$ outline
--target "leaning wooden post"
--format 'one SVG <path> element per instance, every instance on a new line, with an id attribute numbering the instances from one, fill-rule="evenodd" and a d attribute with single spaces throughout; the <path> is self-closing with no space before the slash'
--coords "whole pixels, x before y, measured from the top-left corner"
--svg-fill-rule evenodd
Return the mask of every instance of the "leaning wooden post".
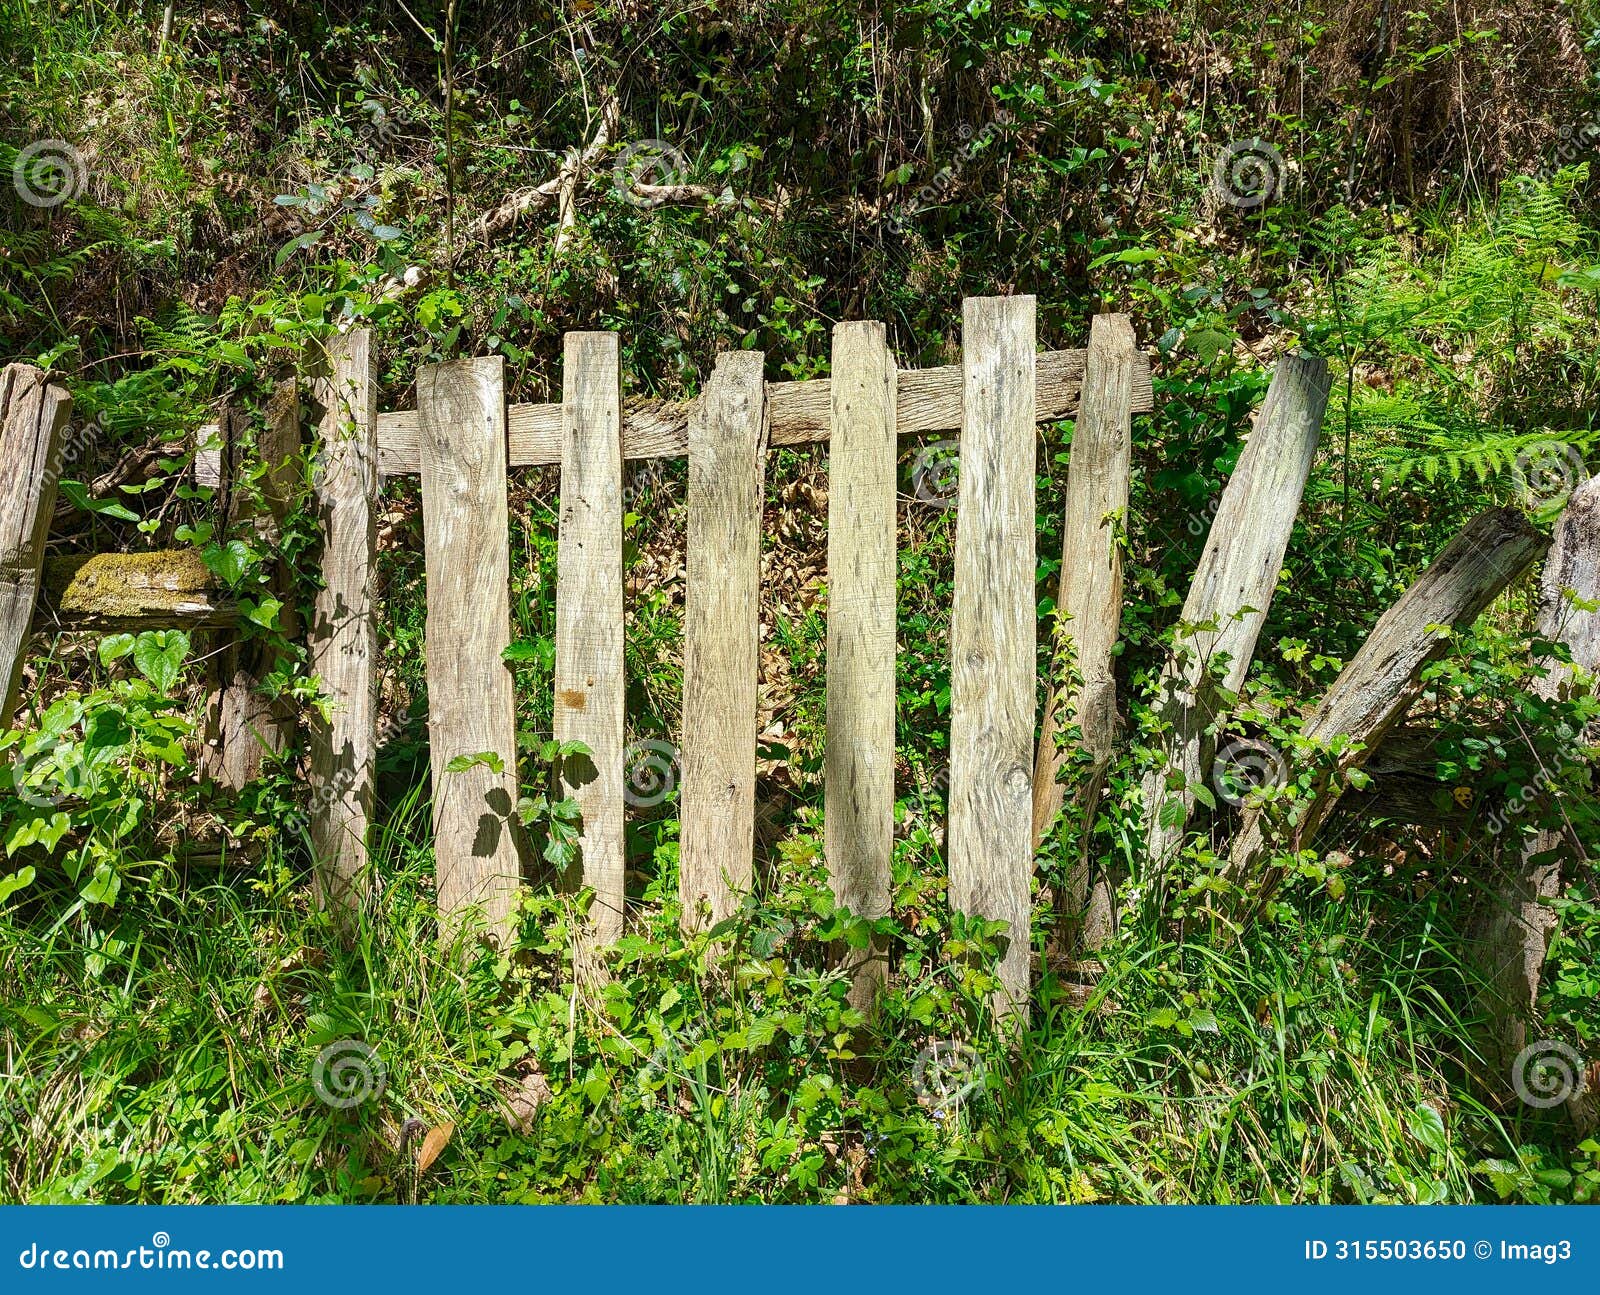
<path id="1" fill-rule="evenodd" d="M 825 795 L 825 844 L 829 873 L 838 902 L 859 918 L 878 919 L 889 913 L 894 817 L 896 594 L 896 367 L 881 323 L 840 323 L 833 331 L 829 473 Z M 888 949 L 876 935 L 867 948 L 846 951 L 852 1005 L 868 1009 L 887 978 Z"/>
<path id="2" fill-rule="evenodd" d="M 1325 749 L 1339 736 L 1351 743 L 1336 759 L 1334 769 L 1321 775 L 1309 802 L 1299 808 L 1290 827 L 1294 849 L 1309 843 L 1340 799 L 1348 772 L 1360 768 L 1421 690 L 1421 668 L 1448 649 L 1451 628 L 1469 627 L 1509 583 L 1518 577 L 1545 551 L 1546 542 L 1516 509 L 1506 508 L 1483 512 L 1461 531 L 1378 622 L 1354 658 L 1343 669 L 1301 731 L 1302 738 Z M 1257 875 L 1273 844 L 1268 834 L 1265 806 L 1248 810 L 1232 849 L 1226 874 L 1233 883 L 1250 886 L 1253 898 L 1269 897 L 1279 878 L 1275 869 L 1263 878 Z"/>
<path id="3" fill-rule="evenodd" d="M 561 471 L 557 568 L 554 735 L 561 742 L 581 741 L 592 754 L 562 761 L 560 772 L 561 793 L 576 800 L 582 812 L 581 883 L 595 892 L 590 917 L 594 939 L 611 944 L 623 934 L 625 903 L 624 868 L 624 617 L 620 349 L 615 333 L 568 333 L 565 339 L 563 414 L 564 448 Z"/>
<path id="4" fill-rule="evenodd" d="M 519 794 L 513 678 L 503 656 L 510 643 L 509 519 L 503 357 L 496 356 L 424 366 L 417 375 L 427 584 L 426 650 L 429 667 L 429 718 L 438 904 L 445 939 L 455 938 L 474 911 L 480 912 L 488 934 L 502 947 L 509 946 L 521 870 L 515 815 Z"/>
<path id="5" fill-rule="evenodd" d="M 0 372 L 0 729 L 9 728 L 17 704 L 24 656 L 39 591 L 41 569 L 62 466 L 64 430 L 71 415 L 72 399 L 34 366 L 13 363 Z"/>
<path id="6" fill-rule="evenodd" d="M 319 410 L 319 451 L 313 496 L 323 535 L 322 568 L 325 586 L 316 595 L 308 637 L 311 670 L 321 679 L 329 714 L 313 718 L 311 739 L 313 780 L 311 838 L 319 901 L 348 920 L 370 889 L 369 834 L 375 799 L 374 769 L 377 747 L 376 633 L 373 604 L 376 563 L 377 449 L 376 372 L 370 332 L 361 329 L 335 338 L 327 344 L 324 370 L 313 379 L 310 395 Z"/>
<path id="7" fill-rule="evenodd" d="M 1563 867 L 1579 864 L 1583 856 L 1570 832 L 1548 829 L 1535 833 L 1511 860 L 1500 861 L 1476 920 L 1469 954 L 1482 982 L 1478 997 L 1485 1029 L 1484 1049 L 1490 1072 L 1503 1090 L 1510 1087 L 1514 1062 L 1527 1043 L 1527 1022 L 1534 1017 L 1543 967 L 1557 920 L 1551 903 L 1561 892 Z M 1600 477 L 1592 477 L 1574 489 L 1557 524 L 1540 583 L 1538 634 L 1547 641 L 1566 644 L 1571 664 L 1545 660 L 1546 675 L 1532 686 L 1537 694 L 1554 700 L 1580 685 L 1574 669 L 1592 677 L 1600 668 L 1600 613 L 1576 604 L 1600 603 Z M 1593 1103 L 1593 1093 L 1578 1101 Z"/>
<path id="8" fill-rule="evenodd" d="M 758 675 L 760 529 L 768 432 L 762 352 L 721 354 L 689 427 L 680 859 L 681 922 L 689 931 L 731 916 L 752 884 Z"/>
<path id="9" fill-rule="evenodd" d="M 1208 626 L 1184 631 L 1164 672 L 1154 708 L 1168 726 L 1163 763 L 1143 781 L 1147 866 L 1158 875 L 1180 843 L 1195 800 L 1193 787 L 1205 778 L 1204 734 L 1218 716 L 1214 701 L 1217 688 L 1232 694 L 1242 686 L 1273 596 L 1319 440 L 1329 392 L 1328 362 L 1318 356 L 1280 358 L 1251 436 L 1225 488 L 1180 617 L 1181 627 Z M 1219 681 L 1210 679 L 1211 666 L 1226 659 Z"/>
<path id="10" fill-rule="evenodd" d="M 1026 1025 L 1030 1009 L 1032 837 L 1031 828 L 1037 617 L 1035 586 L 1035 298 L 973 298 L 964 302 L 963 349 L 964 395 L 951 637 L 951 753 L 947 852 L 952 907 L 959 912 L 1009 924 L 998 969 L 995 1012 Z"/>
<path id="11" fill-rule="evenodd" d="M 269 756 L 279 756 L 287 749 L 294 727 L 294 709 L 262 692 L 262 680 L 276 667 L 278 654 L 257 637 L 225 636 L 212 668 L 215 683 L 208 708 L 208 732 L 200 763 L 202 775 L 234 793 L 259 778 Z M 256 543 L 269 553 L 278 545 L 281 527 L 292 505 L 300 475 L 300 409 L 296 384 L 291 378 L 279 384 L 270 401 L 255 450 L 265 469 L 258 483 L 260 506 L 244 492 L 240 478 L 247 462 L 243 412 L 229 409 L 220 423 L 223 440 L 220 479 L 224 492 L 221 521 L 225 530 L 251 523 Z M 278 627 L 285 640 L 299 637 L 298 617 L 293 603 L 292 574 L 282 561 L 275 563 L 271 594 L 279 600 Z"/>
<path id="12" fill-rule="evenodd" d="M 1117 723 L 1114 657 L 1122 609 L 1121 551 L 1118 532 L 1127 513 L 1131 464 L 1131 426 L 1136 340 L 1128 315 L 1099 315 L 1092 321 L 1084 384 L 1070 452 L 1057 606 L 1056 649 L 1070 660 L 1068 678 L 1051 684 L 1043 718 L 1034 775 L 1032 832 L 1036 851 L 1063 806 L 1063 789 L 1059 779 L 1067 754 L 1059 741 L 1062 728 L 1075 722 L 1094 765 L 1082 800 L 1091 824 L 1101 781 L 1114 751 Z M 1110 934 L 1111 899 L 1104 876 L 1096 886 L 1095 918 L 1088 917 L 1090 851 L 1087 830 L 1082 851 L 1072 870 L 1060 906 L 1069 928 L 1071 946 L 1094 948 Z"/>

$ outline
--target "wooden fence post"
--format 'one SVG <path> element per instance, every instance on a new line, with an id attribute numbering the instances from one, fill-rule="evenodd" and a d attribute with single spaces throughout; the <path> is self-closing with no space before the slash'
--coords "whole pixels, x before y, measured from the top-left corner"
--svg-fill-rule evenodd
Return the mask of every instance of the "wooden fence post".
<path id="1" fill-rule="evenodd" d="M 1035 584 L 1035 298 L 971 298 L 964 302 L 964 392 L 952 624 L 950 792 L 947 850 L 952 906 L 960 912 L 1010 924 L 998 970 L 995 1012 L 1026 1024 L 1030 1007 L 1032 838 L 1031 825 L 1037 619 Z"/>
<path id="2" fill-rule="evenodd" d="M 1143 780 L 1147 867 L 1158 876 L 1180 843 L 1195 801 L 1193 787 L 1206 776 L 1205 732 L 1217 717 L 1210 667 L 1226 657 L 1220 687 L 1232 694 L 1242 686 L 1273 596 L 1319 440 L 1329 392 L 1328 362 L 1318 356 L 1280 358 L 1253 430 L 1221 498 L 1180 617 L 1182 626 L 1213 625 L 1181 636 L 1163 673 L 1155 709 L 1169 725 L 1164 761 Z"/>
<path id="3" fill-rule="evenodd" d="M 480 910 L 488 932 L 503 948 L 509 943 L 521 869 L 515 814 L 519 794 L 513 678 L 503 656 L 510 642 L 509 516 L 503 358 L 497 356 L 424 366 L 417 376 L 427 583 L 426 640 L 438 904 L 445 938 L 454 937 L 472 910 Z"/>
<path id="4" fill-rule="evenodd" d="M 837 900 L 857 916 L 875 920 L 889 914 L 894 803 L 896 606 L 896 367 L 881 323 L 840 323 L 834 328 L 831 389 L 832 413 L 829 466 L 825 794 L 826 860 Z M 867 1009 L 887 978 L 888 949 L 876 935 L 867 949 L 847 949 L 852 1005 Z"/>
<path id="5" fill-rule="evenodd" d="M 609 333 L 570 333 L 565 336 L 563 457 L 561 470 L 556 613 L 554 736 L 560 741 L 582 741 L 593 754 L 562 761 L 561 792 L 576 799 L 582 811 L 581 883 L 593 889 L 592 934 L 599 943 L 612 943 L 623 934 L 625 910 L 624 773 L 624 613 L 620 350 L 617 335 Z"/>
<path id="6" fill-rule="evenodd" d="M 1522 848 L 1501 836 L 1504 854 L 1488 846 L 1499 858 L 1475 919 L 1469 956 L 1483 983 L 1478 993 L 1486 1063 L 1500 1090 L 1509 1092 L 1514 1062 L 1527 1043 L 1527 1022 L 1534 1017 L 1543 967 L 1556 924 L 1552 902 L 1561 892 L 1564 865 L 1569 871 L 1584 858 L 1571 832 L 1547 829 L 1534 834 Z M 1545 660 L 1546 675 L 1533 684 L 1535 693 L 1554 699 L 1575 686 L 1574 668 L 1592 674 L 1600 669 L 1600 613 L 1573 605 L 1600 601 L 1600 477 L 1590 477 L 1573 491 L 1557 524 L 1540 583 L 1538 633 L 1546 640 L 1567 645 L 1572 665 Z M 1594 1092 L 1583 1092 L 1569 1103 L 1575 1114 L 1582 1106 L 1581 1126 L 1593 1127 Z"/>
<path id="7" fill-rule="evenodd" d="M 1122 571 L 1118 527 L 1125 522 L 1129 499 L 1133 383 L 1137 345 L 1128 315 L 1099 315 L 1092 320 L 1083 390 L 1070 451 L 1057 608 L 1056 648 L 1071 645 L 1069 678 L 1051 685 L 1041 726 L 1033 789 L 1033 841 L 1036 851 L 1064 804 L 1059 777 L 1067 754 L 1059 745 L 1059 729 L 1075 721 L 1094 766 L 1083 794 L 1084 810 L 1091 828 L 1102 779 L 1114 751 L 1117 723 L 1114 657 L 1122 610 Z M 1093 916 L 1089 916 L 1089 831 L 1085 831 L 1082 853 L 1072 869 L 1059 904 L 1071 949 L 1095 947 L 1110 935 L 1111 894 L 1104 876 L 1097 881 Z"/>
<path id="8" fill-rule="evenodd" d="M 680 859 L 681 921 L 687 930 L 701 927 L 705 905 L 712 925 L 732 915 L 753 881 L 755 767 L 758 675 L 760 535 L 768 428 L 762 352 L 719 354 L 714 372 L 690 420 L 686 579 Z"/>
<path id="9" fill-rule="evenodd" d="M 18 699 L 24 655 L 37 601 L 45 544 L 54 510 L 63 453 L 63 434 L 72 410 L 71 398 L 34 366 L 13 363 L 0 372 L 0 730 L 10 726 Z"/>
<path id="10" fill-rule="evenodd" d="M 369 833 L 375 798 L 374 767 L 377 746 L 376 631 L 373 609 L 376 548 L 377 455 L 376 377 L 370 332 L 362 329 L 334 338 L 326 348 L 325 369 L 312 380 L 312 400 L 318 408 L 321 449 L 313 492 L 323 535 L 322 567 L 326 586 L 316 596 L 308 638 L 311 669 L 321 679 L 330 707 L 330 716 L 313 720 L 311 837 L 319 900 L 347 922 L 370 888 Z"/>
<path id="11" fill-rule="evenodd" d="M 1379 620 L 1353 659 L 1344 667 L 1300 732 L 1304 739 L 1326 746 L 1341 735 L 1355 745 L 1337 758 L 1335 771 L 1322 775 L 1310 801 L 1300 811 L 1292 827 L 1295 844 L 1308 844 L 1341 797 L 1346 773 L 1362 766 L 1418 694 L 1422 667 L 1447 649 L 1450 638 L 1439 627 L 1469 627 L 1500 593 L 1545 551 L 1547 543 L 1516 509 L 1504 508 L 1487 511 L 1468 523 Z M 1251 884 L 1255 897 L 1269 897 L 1278 880 L 1275 869 L 1262 879 L 1256 875 L 1271 846 L 1262 808 L 1248 810 L 1233 844 L 1226 874 L 1235 884 Z"/>
<path id="12" fill-rule="evenodd" d="M 215 682 L 208 709 L 208 739 L 201 756 L 202 775 L 235 793 L 259 777 L 268 756 L 279 756 L 287 749 L 294 725 L 293 707 L 263 695 L 260 681 L 275 668 L 277 654 L 259 640 L 226 635 L 212 667 Z M 293 378 L 280 383 L 272 396 L 256 449 L 265 470 L 257 486 L 262 496 L 260 508 L 246 497 L 239 479 L 245 464 L 244 414 L 230 409 L 220 422 L 223 439 L 221 477 L 224 495 L 219 523 L 225 528 L 253 519 L 256 542 L 268 553 L 278 544 L 281 526 L 293 502 L 299 476 L 302 443 L 298 394 Z M 273 592 L 280 602 L 279 627 L 285 639 L 299 637 L 299 622 L 292 596 L 292 575 L 281 561 L 275 565 Z"/>

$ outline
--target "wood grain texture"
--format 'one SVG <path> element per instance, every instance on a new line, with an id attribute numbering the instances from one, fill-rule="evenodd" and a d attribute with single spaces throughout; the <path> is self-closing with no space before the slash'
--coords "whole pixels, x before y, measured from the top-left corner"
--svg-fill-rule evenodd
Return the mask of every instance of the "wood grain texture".
<path id="1" fill-rule="evenodd" d="M 38 598 L 45 543 L 54 511 L 64 449 L 64 435 L 73 404 L 63 388 L 48 381 L 44 373 L 31 365 L 13 364 L 0 371 L 0 730 L 10 726 L 18 700 L 24 656 Z"/>
<path id="2" fill-rule="evenodd" d="M 731 916 L 753 879 L 761 518 L 768 429 L 762 353 L 721 354 L 690 426 L 687 519 L 680 862 L 681 919 L 688 930 Z"/>
<path id="3" fill-rule="evenodd" d="M 995 1013 L 1026 1023 L 1029 1013 L 1031 952 L 1032 798 L 1036 639 L 1035 564 L 1035 298 L 967 298 L 963 313 L 964 391 L 951 640 L 951 752 L 947 852 L 952 906 L 960 912 L 1010 924 L 997 972 L 1001 983 L 994 1000 Z"/>
<path id="4" fill-rule="evenodd" d="M 832 419 L 829 460 L 825 784 L 825 846 L 831 883 L 839 903 L 858 916 L 877 919 L 889 913 L 894 814 L 896 599 L 896 375 L 883 324 L 843 322 L 834 328 L 832 356 Z M 844 950 L 852 1004 L 866 1010 L 887 978 L 887 947 L 877 938 L 868 948 Z"/>
<path id="5" fill-rule="evenodd" d="M 1325 774 L 1289 829 L 1291 843 L 1308 843 L 1341 797 L 1344 775 L 1364 765 L 1369 755 L 1404 714 L 1419 690 L 1421 667 L 1448 649 L 1449 635 L 1438 627 L 1469 627 L 1509 583 L 1523 573 L 1545 551 L 1546 542 L 1516 509 L 1504 508 L 1485 512 L 1469 523 L 1382 616 L 1353 659 L 1342 670 L 1300 732 L 1304 738 L 1325 748 L 1341 735 L 1359 746 L 1336 757 L 1334 777 Z M 1262 808 L 1248 810 L 1232 848 L 1226 874 L 1238 884 L 1254 879 L 1272 843 Z M 1277 879 L 1270 873 L 1259 889 L 1269 894 Z"/>
<path id="6" fill-rule="evenodd" d="M 207 712 L 206 739 L 199 762 L 202 776 L 235 793 L 261 776 L 268 760 L 286 751 L 294 728 L 295 708 L 287 699 L 269 697 L 261 682 L 281 664 L 278 653 L 261 639 L 229 634 L 220 638 L 211 666 L 213 685 Z M 223 420 L 225 474 L 220 518 L 225 535 L 244 534 L 259 551 L 270 555 L 280 544 L 282 524 L 292 506 L 300 476 L 300 409 L 296 383 L 291 379 L 278 384 L 252 448 L 245 414 L 237 410 Z M 301 629 L 294 604 L 293 575 L 282 561 L 275 563 L 269 592 L 282 603 L 277 624 L 286 639 L 298 639 Z M 246 486 L 253 455 L 264 469 L 252 490 Z"/>
<path id="7" fill-rule="evenodd" d="M 1127 315 L 1101 315 L 1092 320 L 1085 381 L 1070 451 L 1057 604 L 1055 657 L 1069 662 L 1068 677 L 1051 681 L 1042 722 L 1034 773 L 1032 827 L 1035 850 L 1063 807 L 1063 788 L 1058 780 L 1068 753 L 1061 743 L 1061 730 L 1075 723 L 1092 764 L 1082 803 L 1091 818 L 1105 769 L 1114 751 L 1117 723 L 1114 655 L 1122 613 L 1122 568 L 1118 532 L 1128 508 L 1132 447 L 1132 390 L 1137 347 L 1131 321 Z M 1097 879 L 1093 921 L 1085 920 L 1090 906 L 1089 834 L 1085 831 L 1083 851 L 1073 865 L 1059 903 L 1069 953 L 1083 943 L 1094 948 L 1110 935 L 1111 893 L 1104 877 Z"/>
<path id="8" fill-rule="evenodd" d="M 1543 829 L 1520 844 L 1520 833 L 1504 833 L 1495 842 L 1495 864 L 1477 906 L 1468 953 L 1481 983 L 1477 1013 L 1485 1022 L 1480 1041 L 1486 1067 L 1499 1090 L 1507 1090 L 1514 1060 L 1529 1041 L 1528 1023 L 1536 1020 L 1542 971 L 1557 922 L 1552 902 L 1562 891 L 1563 875 L 1571 876 L 1586 858 L 1577 833 L 1569 830 Z M 1566 644 L 1572 661 L 1543 660 L 1544 677 L 1534 682 L 1533 691 L 1552 700 L 1587 687 L 1573 667 L 1592 677 L 1600 670 L 1600 614 L 1574 604 L 1600 602 L 1600 476 L 1578 484 L 1558 520 L 1540 581 L 1537 631 L 1545 640 Z M 1593 1129 L 1595 1094 L 1576 1095 L 1569 1105 L 1581 1128 Z M 1570 814 L 1580 817 L 1593 811 L 1575 803 Z M 1535 799 L 1546 800 L 1547 788 L 1535 788 Z M 1600 741 L 1600 730 L 1585 734 L 1588 742 Z"/>
<path id="9" fill-rule="evenodd" d="M 575 799 L 582 810 L 581 883 L 595 892 L 590 915 L 595 940 L 612 943 L 623 934 L 625 906 L 624 865 L 624 620 L 620 346 L 615 333 L 568 333 L 565 339 L 563 406 L 566 424 L 561 475 L 557 568 L 554 733 L 557 740 L 583 742 L 593 754 L 564 760 L 559 774 L 562 793 Z"/>
<path id="10" fill-rule="evenodd" d="M 1180 617 L 1180 632 L 1162 678 L 1155 707 L 1167 726 L 1164 765 L 1144 778 L 1146 858 L 1156 872 L 1165 866 L 1181 841 L 1194 804 L 1193 786 L 1204 780 L 1209 762 L 1207 731 L 1219 714 L 1217 687 L 1235 693 L 1243 683 L 1269 609 L 1318 444 L 1330 388 L 1327 361 L 1310 356 L 1281 358 L 1249 439 L 1224 490 Z M 1221 664 L 1220 682 L 1211 676 Z M 1204 624 L 1214 628 L 1183 630 Z"/>
<path id="11" fill-rule="evenodd" d="M 418 376 L 427 595 L 426 641 L 438 907 L 445 936 L 452 939 L 480 915 L 488 937 L 506 947 L 522 869 L 514 815 L 519 792 L 513 678 L 502 656 L 510 642 L 509 516 L 505 459 L 505 408 L 501 356 L 423 366 Z M 452 772 L 451 762 L 482 754 L 498 756 L 501 768 L 484 763 Z"/>
<path id="12" fill-rule="evenodd" d="M 922 370 L 901 370 L 897 379 L 897 431 L 902 436 L 961 428 L 962 367 L 943 366 Z M 829 435 L 832 401 L 829 378 L 768 384 L 769 443 L 776 447 L 825 441 Z M 685 455 L 692 404 L 635 399 L 623 412 L 623 443 L 625 460 Z M 515 404 L 509 408 L 509 465 L 514 468 L 561 462 L 561 406 L 557 404 Z M 1034 420 L 1040 423 L 1076 415 L 1088 355 L 1083 349 L 1041 353 L 1038 357 Z M 379 415 L 380 467 L 385 475 L 417 474 L 419 467 L 416 412 L 407 410 Z M 1137 414 L 1154 410 L 1154 399 L 1148 358 L 1141 352 L 1133 360 L 1132 410 Z M 200 484 L 215 484 L 216 455 L 203 453 L 195 461 Z M 214 429 L 201 428 L 201 441 Z"/>
<path id="13" fill-rule="evenodd" d="M 370 332 L 361 329 L 329 341 L 322 370 L 310 385 L 321 447 L 314 484 L 314 501 L 323 536 L 321 563 L 325 584 L 316 596 L 308 638 L 311 671 L 321 679 L 330 714 L 312 722 L 312 797 L 311 836 L 319 902 L 347 915 L 370 890 L 368 839 L 375 798 L 374 775 L 377 747 L 377 643 L 373 604 L 376 558 L 376 372 Z"/>

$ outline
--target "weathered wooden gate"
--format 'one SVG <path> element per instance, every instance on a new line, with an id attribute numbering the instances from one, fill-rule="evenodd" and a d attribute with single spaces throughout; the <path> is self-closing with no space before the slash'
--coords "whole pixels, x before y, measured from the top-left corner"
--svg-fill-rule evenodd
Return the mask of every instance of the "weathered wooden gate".
<path id="1" fill-rule="evenodd" d="M 374 608 L 377 496 L 383 476 L 420 474 L 425 538 L 429 711 L 439 912 L 448 931 L 474 912 L 503 939 L 524 872 L 515 819 L 519 788 L 510 644 L 508 468 L 560 464 L 554 735 L 592 753 L 563 761 L 558 780 L 583 809 L 579 883 L 594 890 L 590 939 L 610 943 L 624 931 L 625 714 L 623 525 L 625 461 L 688 455 L 680 864 L 683 922 L 693 928 L 729 916 L 753 883 L 761 524 L 766 454 L 777 447 L 829 441 L 825 856 L 839 901 L 864 918 L 888 913 L 893 826 L 897 469 L 899 437 L 960 430 L 946 857 L 956 911 L 1010 923 L 996 1007 L 1026 1017 L 1030 983 L 1029 910 L 1035 846 L 1062 807 L 1060 734 L 1075 724 L 1094 772 L 1082 801 L 1091 807 L 1117 734 L 1113 661 L 1121 615 L 1120 531 L 1128 508 L 1132 414 L 1153 409 L 1149 367 L 1125 315 L 1096 317 L 1086 351 L 1037 352 L 1033 297 L 965 301 L 962 364 L 918 371 L 898 369 L 881 323 L 838 324 L 829 380 L 766 383 L 760 352 L 722 354 L 700 399 L 686 405 L 623 401 L 618 337 L 600 332 L 567 335 L 560 403 L 507 405 L 499 356 L 422 367 L 415 410 L 377 413 L 374 349 L 365 331 L 335 337 L 307 387 L 321 447 L 314 490 L 324 533 L 323 576 L 306 640 L 331 705 L 314 733 L 309 816 L 320 895 L 338 911 L 352 911 L 370 887 L 368 844 L 379 733 Z M 1238 466 L 1218 502 L 1158 701 L 1168 750 L 1144 786 L 1148 861 L 1155 877 L 1177 845 L 1208 766 L 1218 702 L 1242 683 L 1280 573 L 1329 394 L 1324 360 L 1283 359 Z M 1414 698 L 1421 666 L 1444 646 L 1433 626 L 1469 623 L 1545 546 L 1518 515 L 1503 509 L 1476 519 L 1379 624 L 1311 720 L 1310 732 L 1357 738 L 1340 774 L 1364 761 Z M 101 625 L 79 594 L 95 559 L 48 568 L 42 560 L 70 401 L 27 365 L 6 369 L 0 510 L 0 668 L 8 716 L 36 598 L 62 627 Z M 1066 494 L 1056 654 L 1072 664 L 1049 689 L 1036 748 L 1036 423 L 1076 417 Z M 227 630 L 237 617 L 199 564 L 166 554 L 143 586 L 123 591 L 118 626 L 178 624 Z M 237 786 L 260 769 L 260 746 L 281 749 L 286 736 L 250 683 L 268 664 L 233 658 L 235 672 L 220 683 L 216 744 L 251 747 L 208 760 L 218 779 Z M 280 463 L 300 441 L 292 383 L 272 410 L 265 442 Z M 1081 860 L 1062 907 L 1103 923 L 1109 900 Z M 875 945 L 851 968 L 856 1001 L 866 1001 L 886 975 L 887 951 Z M 223 420 L 220 452 L 199 455 L 197 476 L 227 491 L 233 436 Z M 1248 814 L 1232 865 L 1241 874 L 1259 863 L 1264 847 L 1260 816 Z M 1345 786 L 1336 780 L 1319 790 L 1312 813 L 1324 819 Z"/>

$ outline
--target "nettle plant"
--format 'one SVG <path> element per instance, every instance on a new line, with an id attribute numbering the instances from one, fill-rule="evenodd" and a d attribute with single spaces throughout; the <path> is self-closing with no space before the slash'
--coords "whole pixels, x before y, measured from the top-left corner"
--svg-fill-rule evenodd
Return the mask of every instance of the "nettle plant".
<path id="1" fill-rule="evenodd" d="M 125 873 L 142 866 L 129 851 L 156 834 L 155 806 L 170 797 L 171 784 L 190 772 L 184 744 L 193 727 L 181 712 L 180 683 L 192 648 L 187 633 L 166 630 L 108 636 L 99 646 L 100 663 L 109 671 L 132 670 L 88 692 L 69 691 L 52 702 L 31 731 L 15 728 L 0 734 L 0 754 L 9 755 L 9 766 L 0 785 L 0 822 L 6 858 L 15 869 L 0 879 L 0 903 L 32 884 L 43 861 L 57 861 L 78 890 L 80 904 L 111 905 L 118 899 Z"/>

